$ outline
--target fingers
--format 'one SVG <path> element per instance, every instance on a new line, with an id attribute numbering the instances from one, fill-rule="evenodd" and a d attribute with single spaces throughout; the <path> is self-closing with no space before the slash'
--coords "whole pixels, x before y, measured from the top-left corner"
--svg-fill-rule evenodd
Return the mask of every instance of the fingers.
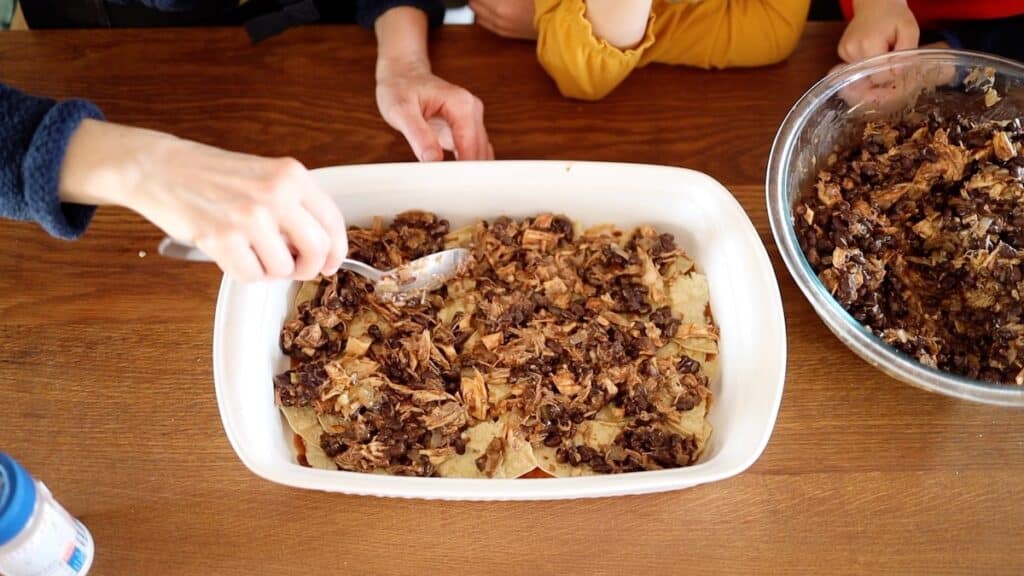
<path id="1" fill-rule="evenodd" d="M 504 36 L 500 26 L 495 7 L 488 2 L 477 0 L 470 0 L 469 5 L 474 13 L 474 22 L 492 33 Z"/>
<path id="2" fill-rule="evenodd" d="M 294 263 L 290 278 L 308 281 L 327 268 L 327 260 L 334 246 L 333 233 L 343 232 L 343 221 L 335 205 L 332 212 L 324 194 L 316 185 L 303 165 L 292 159 L 279 159 L 272 179 L 270 201 L 277 219 L 277 230 L 268 236 L 279 242 L 289 242 L 294 249 Z M 259 243 L 271 243 L 271 239 L 260 239 Z M 274 271 L 266 269 L 268 275 L 275 276 Z M 347 249 L 347 237 L 346 244 L 337 247 Z M 315 218 L 311 210 L 320 216 Z"/>
<path id="3" fill-rule="evenodd" d="M 434 116 L 427 121 L 436 138 L 443 149 L 451 151 L 455 150 L 455 146 L 451 126 L 442 117 Z"/>
<path id="4" fill-rule="evenodd" d="M 262 265 L 253 251 L 248 238 L 239 232 L 220 236 L 215 236 L 196 239 L 196 245 L 214 260 L 226 274 L 241 282 L 253 282 L 265 279 Z"/>
<path id="5" fill-rule="evenodd" d="M 901 82 L 905 83 L 905 76 L 890 68 L 891 69 L 883 69 L 873 73 L 867 78 L 871 86 L 875 88 L 880 87 L 890 87 L 895 86 Z"/>
<path id="6" fill-rule="evenodd" d="M 311 279 L 321 272 L 333 272 L 347 253 L 347 239 L 344 220 L 337 206 L 320 188 L 302 164 L 291 158 L 266 158 L 225 151 L 191 142 L 173 140 L 170 150 L 157 157 L 153 174 L 147 181 L 150 203 L 135 208 L 174 238 L 193 242 L 213 259 L 228 275 L 245 282 L 284 278 Z"/>
<path id="7" fill-rule="evenodd" d="M 406 137 L 420 161 L 432 161 L 443 160 L 443 150 L 454 150 L 457 160 L 482 160 L 493 159 L 493 149 L 489 142 L 483 118 L 484 110 L 482 102 L 469 92 L 457 86 L 446 84 L 426 92 L 421 96 L 427 98 L 427 107 L 436 110 L 438 115 L 425 120 L 421 110 L 404 107 L 401 113 L 392 113 L 387 120 Z"/>
<path id="8" fill-rule="evenodd" d="M 306 209 L 321 225 L 330 241 L 329 248 L 323 267 L 320 272 L 325 275 L 330 275 L 335 273 L 348 252 L 348 244 L 346 226 L 343 216 L 336 203 L 325 193 L 317 187 L 310 189 L 304 199 L 303 204 Z"/>
<path id="9" fill-rule="evenodd" d="M 444 143 L 453 148 L 458 159 L 470 160 L 485 159 L 490 155 L 490 147 L 483 121 L 483 104 L 478 98 L 463 88 L 453 85 L 423 69 L 405 70 L 399 68 L 378 79 L 377 92 L 378 107 L 386 122 L 404 135 L 420 161 L 438 161 L 444 158 Z M 445 123 L 439 124 L 435 121 L 433 129 L 427 121 L 438 116 Z M 451 142 L 441 141 L 446 140 L 450 131 Z"/>
<path id="10" fill-rule="evenodd" d="M 866 101 L 867 94 L 870 92 L 871 88 L 870 82 L 865 79 L 861 79 L 842 88 L 839 92 L 839 96 L 850 106 L 856 106 Z"/>
<path id="11" fill-rule="evenodd" d="M 475 16 L 475 23 L 493 33 L 506 38 L 525 39 L 536 39 L 537 33 L 533 25 L 534 11 L 533 0 L 470 0 L 469 5 Z"/>
<path id="12" fill-rule="evenodd" d="M 851 63 L 855 61 L 854 50 L 854 46 L 860 43 L 860 37 L 854 22 L 848 25 L 840 39 L 837 49 L 838 55 L 845 63 Z"/>
<path id="13" fill-rule="evenodd" d="M 426 162 L 443 160 L 443 149 L 424 118 L 422 110 L 413 102 L 392 108 L 384 118 L 406 138 L 418 160 Z"/>
<path id="14" fill-rule="evenodd" d="M 920 28 L 912 13 L 904 7 L 903 11 L 887 14 L 869 14 L 863 17 L 855 17 L 847 27 L 837 47 L 838 54 L 846 62 L 854 62 L 895 50 L 902 50 L 916 48 L 920 40 Z"/>
<path id="15" fill-rule="evenodd" d="M 514 38 L 518 36 L 513 32 L 501 21 L 488 16 L 480 16 L 475 19 L 475 24 L 476 24 L 495 35 L 505 38 Z"/>
<path id="16" fill-rule="evenodd" d="M 294 211 L 284 217 L 281 222 L 281 229 L 296 251 L 294 269 L 292 277 L 299 280 L 311 280 L 324 268 L 328 253 L 331 247 L 331 243 L 320 223 L 301 205 L 296 205 Z"/>
<path id="17" fill-rule="evenodd" d="M 468 4 L 477 19 L 484 15 L 490 16 L 492 17 L 496 15 L 495 7 L 488 0 L 469 0 Z"/>
<path id="18" fill-rule="evenodd" d="M 499 17 L 488 14 L 478 14 L 473 22 L 492 33 L 504 38 L 517 39 L 535 39 L 536 35 L 532 33 L 532 28 L 528 30 L 524 31 L 513 29 L 509 24 Z"/>
<path id="19" fill-rule="evenodd" d="M 893 48 L 895 50 L 901 50 L 917 48 L 919 44 L 920 34 L 920 29 L 915 19 L 913 17 L 902 20 L 897 24 L 896 39 Z"/>
<path id="20" fill-rule="evenodd" d="M 491 33 L 500 36 L 504 37 L 504 35 L 496 25 L 493 21 L 486 18 L 476 17 L 474 23 L 477 25 Z"/>
<path id="21" fill-rule="evenodd" d="M 845 39 L 845 36 L 839 44 L 837 52 L 843 62 L 848 63 L 853 63 L 855 60 L 851 50 L 852 44 Z"/>
<path id="22" fill-rule="evenodd" d="M 294 272 L 295 264 L 293 256 L 281 234 L 278 224 L 268 210 L 257 209 L 255 213 L 254 220 L 248 232 L 248 238 L 255 253 L 258 258 L 265 276 L 271 278 L 287 278 Z"/>
<path id="23" fill-rule="evenodd" d="M 863 60 L 870 57 L 886 53 L 890 51 L 890 43 L 886 37 L 879 35 L 873 35 L 863 39 L 851 49 L 851 53 L 855 61 Z"/>
<path id="24" fill-rule="evenodd" d="M 484 110 L 482 102 L 476 97 L 467 91 L 459 89 L 445 101 L 440 110 L 441 115 L 451 128 L 457 160 L 482 160 L 494 158 L 490 151 L 490 145 L 484 123 Z"/>
<path id="25" fill-rule="evenodd" d="M 501 18 L 498 12 L 498 5 L 487 0 L 470 0 L 468 4 L 474 14 L 474 21 L 495 33 L 499 33 Z"/>

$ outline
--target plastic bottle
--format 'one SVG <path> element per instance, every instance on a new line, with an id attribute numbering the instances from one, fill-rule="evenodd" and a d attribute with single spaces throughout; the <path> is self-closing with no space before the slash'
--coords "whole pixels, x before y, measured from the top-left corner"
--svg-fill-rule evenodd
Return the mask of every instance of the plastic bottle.
<path id="1" fill-rule="evenodd" d="M 53 497 L 45 485 L 37 481 L 13 458 L 0 451 L 0 576 L 83 576 L 90 570 L 94 555 L 94 543 L 91 535 L 84 525 L 68 513 Z"/>

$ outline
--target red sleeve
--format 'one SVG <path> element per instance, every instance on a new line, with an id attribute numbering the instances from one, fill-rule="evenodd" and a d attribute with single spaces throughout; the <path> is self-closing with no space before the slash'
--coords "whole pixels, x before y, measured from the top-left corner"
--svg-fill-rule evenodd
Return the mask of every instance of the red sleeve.
<path id="1" fill-rule="evenodd" d="M 1004 18 L 1024 14 L 1024 0 L 908 0 L 908 4 L 922 28 L 942 21 L 977 20 L 983 20 Z M 853 0 L 838 0 L 844 16 L 848 21 L 854 16 Z"/>
<path id="2" fill-rule="evenodd" d="M 999 19 L 1024 14 L 1024 0 L 908 0 L 908 4 L 918 21 L 922 25 L 944 21 Z"/>

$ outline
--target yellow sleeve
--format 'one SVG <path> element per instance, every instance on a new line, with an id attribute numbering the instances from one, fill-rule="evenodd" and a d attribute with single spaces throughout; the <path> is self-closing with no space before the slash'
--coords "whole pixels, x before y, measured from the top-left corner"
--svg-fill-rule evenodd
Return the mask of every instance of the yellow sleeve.
<path id="1" fill-rule="evenodd" d="M 623 81 L 638 64 L 643 54 L 654 42 L 653 26 L 654 16 L 649 19 L 644 38 L 637 47 L 627 50 L 621 50 L 594 36 L 590 22 L 585 17 L 585 0 L 535 0 L 535 27 L 538 31 L 537 54 L 541 65 L 554 80 L 562 94 L 567 97 L 589 100 L 596 100 L 604 97 Z"/>
<path id="2" fill-rule="evenodd" d="M 795 49 L 807 18 L 810 0 L 655 0 L 654 10 L 657 15 L 653 33 L 659 40 L 644 56 L 641 66 L 650 62 L 686 65 L 708 68 L 749 67 L 773 64 L 786 59 Z"/>

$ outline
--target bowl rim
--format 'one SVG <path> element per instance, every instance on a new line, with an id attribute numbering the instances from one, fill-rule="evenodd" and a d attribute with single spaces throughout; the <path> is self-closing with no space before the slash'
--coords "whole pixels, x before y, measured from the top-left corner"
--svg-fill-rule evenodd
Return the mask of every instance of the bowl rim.
<path id="1" fill-rule="evenodd" d="M 952 374 L 926 365 L 886 344 L 850 315 L 831 295 L 815 273 L 799 245 L 793 224 L 792 205 L 787 201 L 785 186 L 788 176 L 784 168 L 792 161 L 799 132 L 819 103 L 826 101 L 847 85 L 890 66 L 927 62 L 956 64 L 966 62 L 976 65 L 997 65 L 1015 70 L 1024 78 L 1024 64 L 997 56 L 973 51 L 950 49 L 915 49 L 879 55 L 832 71 L 809 88 L 790 109 L 777 132 L 770 151 L 766 174 L 765 191 L 770 228 L 783 261 L 797 285 L 818 315 L 837 338 L 864 360 L 894 378 L 923 389 L 961 399 L 993 405 L 1024 407 L 1024 388 L 986 382 Z"/>

